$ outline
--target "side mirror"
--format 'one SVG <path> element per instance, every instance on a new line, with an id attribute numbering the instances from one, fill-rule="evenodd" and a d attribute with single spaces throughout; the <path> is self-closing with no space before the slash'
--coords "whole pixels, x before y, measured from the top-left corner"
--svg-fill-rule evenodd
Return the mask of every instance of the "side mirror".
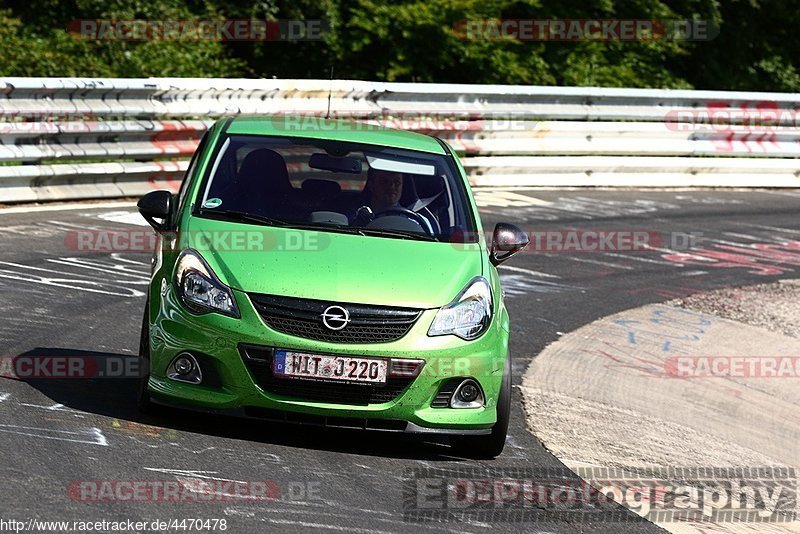
<path id="1" fill-rule="evenodd" d="M 146 194 L 138 201 L 137 206 L 141 215 L 156 231 L 160 233 L 169 230 L 172 214 L 173 195 L 170 191 L 162 190 L 158 190 Z M 155 219 L 161 219 L 161 222 L 156 221 Z"/>
<path id="2" fill-rule="evenodd" d="M 528 245 L 529 239 L 526 233 L 516 226 L 505 223 L 498 223 L 494 230 L 490 247 L 490 260 L 493 265 L 497 266 Z"/>

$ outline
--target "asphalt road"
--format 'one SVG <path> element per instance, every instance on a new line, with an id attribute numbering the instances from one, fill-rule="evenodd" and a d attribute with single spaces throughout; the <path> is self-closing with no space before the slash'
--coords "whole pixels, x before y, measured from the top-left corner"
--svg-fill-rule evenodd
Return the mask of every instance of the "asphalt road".
<path id="1" fill-rule="evenodd" d="M 562 466 L 526 428 L 521 398 L 515 390 L 510 434 L 505 453 L 493 462 L 451 457 L 448 448 L 402 436 L 319 430 L 173 411 L 151 418 L 138 414 L 134 405 L 134 382 L 121 378 L 21 380 L 0 377 L 0 447 L 3 451 L 0 519 L 85 520 L 226 519 L 229 532 L 298 531 L 313 528 L 354 532 L 457 530 L 462 532 L 517 531 L 620 531 L 620 524 L 586 522 L 555 511 L 547 521 L 495 523 L 478 519 L 453 523 L 404 521 L 403 498 L 410 468 L 558 468 Z M 786 243 L 800 238 L 800 193 L 709 191 L 694 192 L 598 191 L 478 193 L 487 230 L 497 221 L 513 222 L 527 231 L 647 230 L 659 250 L 587 252 L 528 251 L 519 254 L 501 271 L 512 321 L 511 346 L 516 384 L 529 363 L 549 342 L 589 322 L 618 311 L 712 288 L 753 284 L 796 276 L 800 262 Z M 99 358 L 134 357 L 137 346 L 150 258 L 142 253 L 107 254 L 73 250 L 68 235 L 78 229 L 131 229 L 131 209 L 84 206 L 76 210 L 0 214 L 0 291 L 2 355 L 10 357 L 26 354 L 87 354 Z M 70 492 L 81 480 L 274 481 L 277 499 L 267 502 L 85 502 Z M 656 531 L 649 523 L 625 523 L 625 531 Z M 680 255 L 687 234 L 695 235 L 690 258 Z M 581 428 L 575 428 L 575 440 L 581 440 Z"/>

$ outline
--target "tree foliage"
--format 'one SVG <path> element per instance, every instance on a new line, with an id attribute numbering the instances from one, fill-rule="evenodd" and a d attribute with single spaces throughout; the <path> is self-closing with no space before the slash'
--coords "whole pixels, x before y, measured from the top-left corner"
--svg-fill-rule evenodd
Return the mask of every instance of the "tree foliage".
<path id="1" fill-rule="evenodd" d="M 800 41 L 797 30 L 800 12 L 793 3 L 785 0 L 593 0 L 196 0 L 165 0 L 155 3 L 137 0 L 29 0 L 25 3 L 0 1 L 0 76 L 91 76 L 142 77 L 153 76 L 327 78 L 332 67 L 335 77 L 384 81 L 644 87 L 790 91 L 800 91 Z M 73 19 L 207 20 L 212 19 L 324 19 L 329 27 L 322 40 L 289 42 L 186 40 L 116 41 L 79 39 L 66 30 Z M 470 39 L 458 30 L 460 22 L 481 19 L 611 19 L 708 20 L 720 30 L 713 40 L 573 41 L 526 41 L 510 39 Z"/>

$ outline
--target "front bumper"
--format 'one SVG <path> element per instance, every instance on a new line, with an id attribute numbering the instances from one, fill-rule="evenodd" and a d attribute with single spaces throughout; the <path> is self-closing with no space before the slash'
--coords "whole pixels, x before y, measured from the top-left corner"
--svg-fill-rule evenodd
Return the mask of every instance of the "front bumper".
<path id="1" fill-rule="evenodd" d="M 184 404 L 178 401 L 159 398 L 153 400 L 157 404 L 173 408 L 184 409 L 219 415 L 279 423 L 336 429 L 365 430 L 383 432 L 444 436 L 487 435 L 491 433 L 491 427 L 471 429 L 464 428 L 458 429 L 434 428 L 423 427 L 411 422 L 392 419 L 358 418 L 338 416 L 316 416 L 299 412 L 289 412 L 251 407 L 224 409 L 214 409 L 200 408 L 191 404 Z"/>
<path id="2" fill-rule="evenodd" d="M 345 344 L 322 342 L 287 335 L 270 329 L 260 317 L 245 293 L 233 291 L 242 318 L 236 319 L 217 314 L 195 315 L 187 311 L 179 301 L 170 283 L 163 292 L 150 290 L 150 371 L 149 390 L 154 401 L 186 408 L 221 411 L 262 419 L 337 427 L 419 433 L 486 434 L 496 422 L 496 408 L 507 352 L 508 332 L 499 326 L 504 323 L 497 315 L 487 332 L 477 340 L 466 342 L 454 336 L 428 337 L 426 332 L 437 310 L 426 310 L 403 338 L 389 343 Z M 421 359 L 426 362 L 420 374 L 392 400 L 373 404 L 349 404 L 309 400 L 262 389 L 242 359 L 241 345 L 257 345 L 317 353 Z M 430 404 L 446 380 L 456 377 L 472 377 L 480 383 L 486 399 L 485 407 L 467 409 L 433 408 Z M 200 355 L 201 366 L 212 366 L 217 379 L 211 384 L 192 385 L 168 379 L 165 371 L 173 358 L 184 351 Z"/>

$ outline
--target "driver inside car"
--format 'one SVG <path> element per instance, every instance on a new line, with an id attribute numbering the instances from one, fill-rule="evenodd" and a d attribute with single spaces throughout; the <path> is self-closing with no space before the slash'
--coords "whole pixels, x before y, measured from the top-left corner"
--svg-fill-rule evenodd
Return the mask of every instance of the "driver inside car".
<path id="1" fill-rule="evenodd" d="M 350 218 L 351 222 L 354 226 L 365 226 L 371 222 L 377 213 L 392 208 L 406 209 L 400 203 L 403 190 L 404 178 L 402 173 L 369 168 L 367 180 L 360 200 L 356 203 L 356 207 Z M 417 214 L 425 224 L 424 228 L 433 234 L 433 228 L 427 218 L 421 214 Z"/>
<path id="2" fill-rule="evenodd" d="M 368 195 L 368 205 L 373 211 L 378 211 L 390 207 L 400 207 L 399 201 L 401 197 L 403 189 L 403 177 L 401 173 L 371 169 L 368 171 L 368 178 L 365 189 Z"/>

